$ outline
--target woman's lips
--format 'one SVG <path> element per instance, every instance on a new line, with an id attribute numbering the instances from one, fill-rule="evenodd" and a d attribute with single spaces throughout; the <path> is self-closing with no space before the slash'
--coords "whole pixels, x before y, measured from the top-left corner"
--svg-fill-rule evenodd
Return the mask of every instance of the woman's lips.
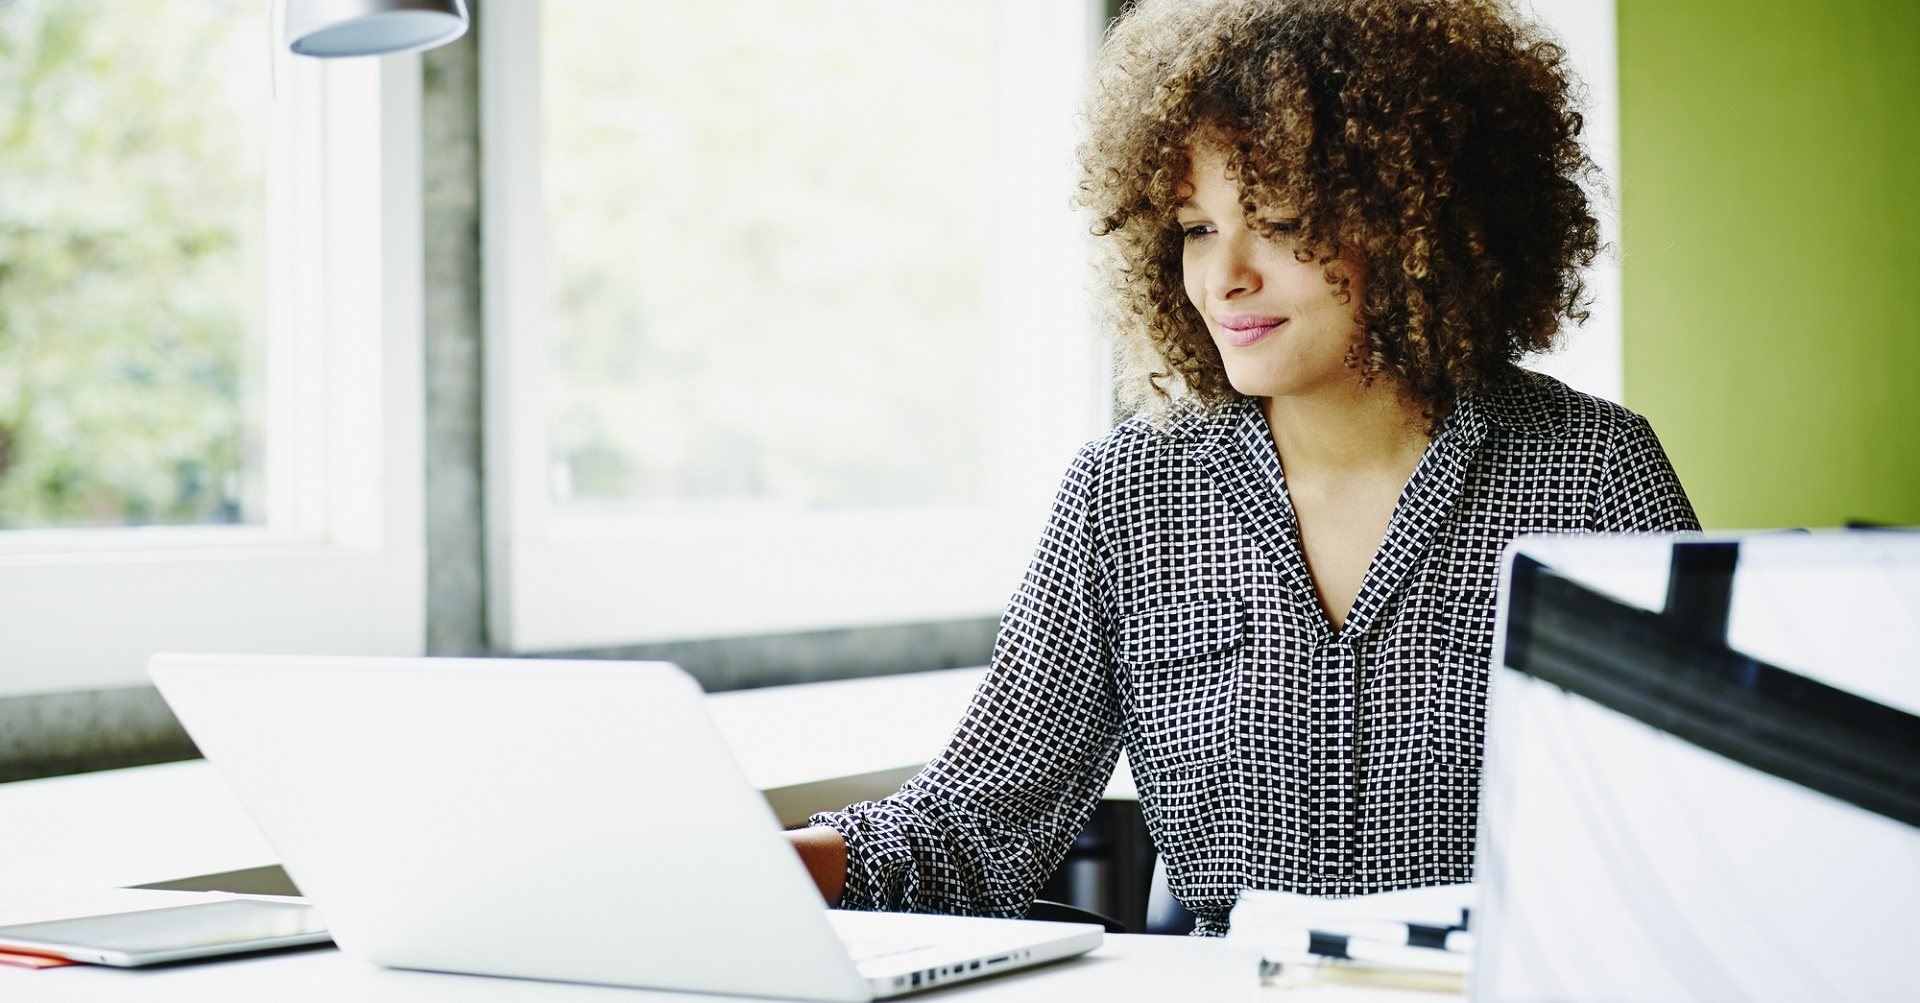
<path id="1" fill-rule="evenodd" d="M 1246 347 L 1260 340 L 1287 321 L 1283 319 L 1268 323 L 1240 327 L 1222 326 L 1222 338 L 1234 347 Z"/>

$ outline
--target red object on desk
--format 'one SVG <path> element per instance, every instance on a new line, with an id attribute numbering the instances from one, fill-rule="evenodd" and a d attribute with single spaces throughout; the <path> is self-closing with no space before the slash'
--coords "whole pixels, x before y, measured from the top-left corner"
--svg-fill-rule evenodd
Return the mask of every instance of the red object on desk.
<path id="1" fill-rule="evenodd" d="M 76 964 L 71 960 L 47 956 L 0 951 L 0 966 L 36 969 L 60 967 Z"/>

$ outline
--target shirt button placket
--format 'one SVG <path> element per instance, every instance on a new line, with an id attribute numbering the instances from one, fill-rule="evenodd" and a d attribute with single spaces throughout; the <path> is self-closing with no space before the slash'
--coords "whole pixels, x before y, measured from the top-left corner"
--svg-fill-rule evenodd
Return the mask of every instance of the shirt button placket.
<path id="1" fill-rule="evenodd" d="M 1344 892 L 1351 884 L 1357 799 L 1357 729 L 1356 714 L 1357 652 L 1349 639 L 1330 635 L 1317 644 L 1312 662 L 1310 708 L 1312 761 L 1311 800 L 1313 869 L 1319 891 L 1330 893 Z"/>

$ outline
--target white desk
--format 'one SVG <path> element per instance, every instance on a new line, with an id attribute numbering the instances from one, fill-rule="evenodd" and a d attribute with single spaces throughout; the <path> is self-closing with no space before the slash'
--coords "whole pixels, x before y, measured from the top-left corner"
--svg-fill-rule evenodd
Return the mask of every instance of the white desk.
<path id="1" fill-rule="evenodd" d="M 540 1001 L 675 1001 L 713 1003 L 726 997 L 383 969 L 360 963 L 329 947 L 310 951 L 144 971 L 81 966 L 32 972 L 0 969 L 0 998 L 57 1001 L 154 1001 L 188 1003 L 228 1000 L 400 1003 Z M 1174 1003 L 1260 999 L 1255 956 L 1216 940 L 1130 935 L 1112 936 L 1093 954 L 1058 964 L 909 997 L 913 1000 L 1008 1003 L 1077 1003 L 1081 1001 L 1165 1000 Z M 1392 999 L 1368 994 L 1369 1003 Z"/>
<path id="2" fill-rule="evenodd" d="M 278 859 L 210 765 L 196 761 L 0 785 L 0 883 L 93 887 L 127 886 L 276 864 Z M 764 791 L 783 819 L 797 825 L 807 811 L 890 793 L 943 745 L 984 670 L 951 671 L 715 694 L 708 705 L 750 780 Z M 35 1000 L 301 1000 L 411 1001 L 681 1000 L 710 1003 L 719 997 L 380 969 L 324 949 L 140 971 L 78 966 L 34 972 L 0 967 L 0 998 Z M 1216 940 L 1114 935 L 1094 954 L 1025 973 L 939 990 L 914 999 L 1070 1002 L 1081 1000 L 1228 1001 L 1260 997 L 1254 956 Z M 1326 987 L 1284 994 L 1299 1001 L 1433 1001 L 1442 997 Z M 1135 798 L 1123 761 L 1107 796 Z"/>
<path id="3" fill-rule="evenodd" d="M 213 767 L 203 760 L 0 784 L 0 883 L 47 883 L 86 887 L 122 887 L 274 865 L 279 861 Z M 801 826 L 810 812 L 888 795 L 943 747 L 985 670 L 965 669 L 737 691 L 709 696 L 709 709 L 749 780 L 764 792 L 784 825 Z M 1137 799 L 1123 760 L 1107 790 L 1110 798 Z"/>
<path id="4" fill-rule="evenodd" d="M 215 769 L 202 760 L 0 784 L 0 884 L 50 884 L 77 887 L 119 887 L 277 864 L 279 860 Z"/>

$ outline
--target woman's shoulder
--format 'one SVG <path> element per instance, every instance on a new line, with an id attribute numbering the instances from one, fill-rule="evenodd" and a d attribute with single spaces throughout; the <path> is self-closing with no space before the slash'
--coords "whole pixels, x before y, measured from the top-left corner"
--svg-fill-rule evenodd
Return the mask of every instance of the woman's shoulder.
<path id="1" fill-rule="evenodd" d="M 1247 409 L 1255 406 L 1253 398 L 1237 398 L 1223 404 L 1207 406 L 1191 402 L 1178 403 L 1159 413 L 1136 413 L 1124 418 L 1102 435 L 1082 444 L 1073 464 L 1075 471 L 1095 481 L 1123 482 L 1142 477 L 1153 479 L 1176 476 L 1194 466 L 1196 448 L 1225 440 L 1248 418 Z"/>
<path id="2" fill-rule="evenodd" d="M 1178 400 L 1158 410 L 1136 412 L 1122 420 L 1100 441 L 1119 451 L 1188 446 L 1218 439 L 1231 433 L 1257 405 L 1257 398 L 1238 395 L 1224 402 L 1206 403 L 1190 398 Z"/>
<path id="3" fill-rule="evenodd" d="M 1476 396 L 1476 403 L 1490 424 L 1518 438 L 1560 445 L 1584 442 L 1605 444 L 1646 427 L 1645 419 L 1622 405 L 1576 389 L 1547 374 L 1516 367 L 1508 378 Z"/>
<path id="4" fill-rule="evenodd" d="M 1591 499 L 1586 528 L 1600 530 L 1672 531 L 1698 528 L 1698 521 L 1657 436 L 1646 419 L 1621 405 L 1574 389 L 1544 374 L 1520 371 L 1514 378 L 1481 401 L 1489 425 L 1506 425 L 1514 434 L 1500 436 L 1487 468 L 1495 478 L 1506 477 L 1508 485 L 1524 481 L 1536 497 L 1555 486 Z"/>

